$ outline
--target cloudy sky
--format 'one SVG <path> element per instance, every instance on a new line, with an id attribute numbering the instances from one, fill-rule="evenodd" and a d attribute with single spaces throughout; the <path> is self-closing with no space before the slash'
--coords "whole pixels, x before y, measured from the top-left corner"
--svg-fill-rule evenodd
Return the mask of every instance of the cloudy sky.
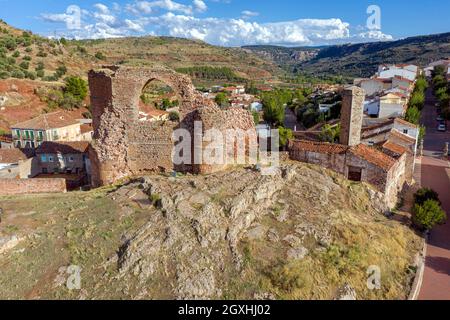
<path id="1" fill-rule="evenodd" d="M 302 45 L 310 46 L 354 42 L 360 42 L 397 39 L 414 35 L 446 32 L 450 32 L 450 20 L 447 15 L 450 10 L 450 1 L 434 0 L 421 1 L 409 0 L 379 0 L 375 1 L 357 0 L 232 0 L 94 0 L 41 0 L 37 1 L 23 0 L 0 0 L 0 18 L 15 26 L 48 36 L 62 36 L 76 39 L 119 37 L 135 35 L 163 35 L 199 39 L 212 44 L 227 46 L 236 46 L 256 44 L 274 44 L 291 46 Z"/>

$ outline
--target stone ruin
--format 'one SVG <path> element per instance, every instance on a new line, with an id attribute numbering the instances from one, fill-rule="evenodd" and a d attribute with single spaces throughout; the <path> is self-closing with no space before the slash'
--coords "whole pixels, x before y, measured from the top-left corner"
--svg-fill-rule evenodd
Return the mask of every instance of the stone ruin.
<path id="1" fill-rule="evenodd" d="M 196 91 L 189 77 L 163 67 L 153 68 L 139 68 L 119 66 L 109 66 L 98 70 L 90 70 L 89 75 L 89 86 L 90 90 L 94 132 L 94 140 L 90 149 L 90 157 L 92 164 L 92 183 L 94 187 L 111 184 L 125 177 L 143 175 L 150 172 L 169 172 L 176 171 L 200 174 L 216 172 L 225 169 L 225 164 L 210 165 L 194 164 L 194 159 L 187 163 L 175 166 L 173 161 L 172 154 L 176 142 L 172 136 L 175 129 L 186 129 L 194 137 L 194 121 L 200 121 L 203 125 L 202 133 L 211 128 L 215 128 L 223 132 L 228 129 L 239 129 L 256 133 L 252 115 L 248 111 L 241 109 L 221 109 L 212 100 L 204 98 L 200 92 Z M 170 121 L 147 122 L 138 120 L 139 110 L 138 104 L 142 90 L 147 84 L 155 80 L 159 80 L 170 86 L 177 93 L 181 99 L 179 110 L 180 120 L 176 122 Z M 196 151 L 192 144 L 192 159 Z M 232 150 L 233 156 L 236 150 Z"/>

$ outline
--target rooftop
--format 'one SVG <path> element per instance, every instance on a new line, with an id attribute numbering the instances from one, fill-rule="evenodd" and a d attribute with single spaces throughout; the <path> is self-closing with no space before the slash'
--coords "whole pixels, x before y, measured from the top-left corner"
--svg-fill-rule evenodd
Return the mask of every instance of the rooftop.
<path id="1" fill-rule="evenodd" d="M 363 144 L 359 144 L 359 145 L 351 147 L 349 150 L 349 152 L 356 156 L 369 162 L 387 171 L 395 164 L 396 160 L 388 155 L 374 148 Z"/>
<path id="2" fill-rule="evenodd" d="M 395 118 L 395 123 L 396 123 L 416 129 L 417 127 L 417 125 L 411 123 L 401 118 Z"/>
<path id="3" fill-rule="evenodd" d="M 392 129 L 391 134 L 393 136 L 407 143 L 416 143 L 416 139 L 413 138 L 407 135 L 402 133 L 396 129 Z"/>
<path id="4" fill-rule="evenodd" d="M 394 156 L 399 156 L 404 154 L 405 153 L 409 152 L 410 151 L 406 148 L 402 146 L 391 141 L 388 141 L 384 143 L 382 147 L 387 150 L 389 155 Z"/>
<path id="5" fill-rule="evenodd" d="M 36 153 L 39 154 L 54 154 L 58 153 L 65 154 L 73 154 L 86 153 L 89 146 L 89 142 L 83 141 L 72 141 L 68 142 L 64 141 L 56 142 L 45 141 L 37 148 Z"/>
<path id="6" fill-rule="evenodd" d="M 30 120 L 18 123 L 12 126 L 13 129 L 20 129 L 43 130 L 48 130 L 56 128 L 60 128 L 72 125 L 78 124 L 80 122 L 66 112 L 60 111 L 58 112 L 44 114 Z"/>
<path id="7" fill-rule="evenodd" d="M 338 154 L 345 153 L 348 149 L 349 147 L 344 145 L 327 143 L 325 142 L 321 142 L 301 140 L 295 140 L 293 141 L 292 142 L 293 146 L 302 150 L 313 152 L 329 154 Z"/>
<path id="8" fill-rule="evenodd" d="M 25 160 L 29 158 L 28 157 L 24 152 L 19 149 L 15 148 L 11 148 L 13 149 L 0 149 L 0 163 L 9 164 L 17 163 L 21 160 Z"/>

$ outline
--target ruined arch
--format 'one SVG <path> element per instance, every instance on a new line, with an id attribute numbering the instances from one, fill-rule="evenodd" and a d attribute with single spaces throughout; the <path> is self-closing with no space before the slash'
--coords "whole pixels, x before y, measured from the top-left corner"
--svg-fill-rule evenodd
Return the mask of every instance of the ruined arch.
<path id="1" fill-rule="evenodd" d="M 172 135 L 174 129 L 181 128 L 188 130 L 193 136 L 194 121 L 202 121 L 205 129 L 216 128 L 223 130 L 230 128 L 239 128 L 245 130 L 254 128 L 253 118 L 247 110 L 222 110 L 212 101 L 203 97 L 195 88 L 188 76 L 179 74 L 172 70 L 163 67 L 151 68 L 138 68 L 119 66 L 111 66 L 98 70 L 89 71 L 89 86 L 90 90 L 94 132 L 94 140 L 90 149 L 90 157 L 92 165 L 92 183 L 94 187 L 111 184 L 122 178 L 130 176 L 139 176 L 149 172 L 162 171 L 169 172 L 175 169 L 179 171 L 189 171 L 199 173 L 221 170 L 224 166 L 194 166 L 193 162 L 187 165 L 175 168 L 172 159 L 173 144 Z M 181 99 L 179 107 L 180 122 L 165 121 L 151 122 L 139 121 L 139 108 L 138 103 L 142 90 L 148 82 L 158 80 L 165 83 L 173 89 Z"/>

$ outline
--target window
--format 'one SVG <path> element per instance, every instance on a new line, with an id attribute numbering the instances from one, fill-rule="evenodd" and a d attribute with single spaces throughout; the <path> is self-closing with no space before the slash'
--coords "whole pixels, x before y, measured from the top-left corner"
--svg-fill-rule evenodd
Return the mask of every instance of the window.
<path id="1" fill-rule="evenodd" d="M 47 168 L 42 168 L 42 172 L 43 174 L 47 174 L 48 172 Z"/>
<path id="2" fill-rule="evenodd" d="M 21 135 L 20 133 L 20 130 L 17 129 L 16 131 L 15 129 L 16 135 L 19 139 Z"/>
<path id="3" fill-rule="evenodd" d="M 54 160 L 53 156 L 52 155 L 48 155 L 48 162 L 53 162 Z"/>
<path id="4" fill-rule="evenodd" d="M 73 156 L 69 156 L 68 159 L 69 162 L 74 162 L 74 157 Z"/>
<path id="5" fill-rule="evenodd" d="M 21 141 L 17 141 L 16 146 L 17 148 L 21 148 Z"/>
<path id="6" fill-rule="evenodd" d="M 403 132 L 404 134 L 408 134 L 408 129 L 404 129 Z"/>
<path id="7" fill-rule="evenodd" d="M 28 130 L 25 130 L 25 138 L 28 139 L 30 138 L 30 135 Z"/>
<path id="8" fill-rule="evenodd" d="M 374 141 L 369 141 L 368 144 L 370 146 L 374 146 Z"/>
<path id="9" fill-rule="evenodd" d="M 34 140 L 34 131 L 30 131 L 30 134 L 31 140 Z"/>
<path id="10" fill-rule="evenodd" d="M 55 167 L 53 170 L 54 173 L 57 174 L 59 173 L 59 168 Z"/>
<path id="11" fill-rule="evenodd" d="M 41 162 L 46 163 L 47 161 L 47 155 L 46 154 L 42 154 L 41 157 Z"/>
<path id="12" fill-rule="evenodd" d="M 38 133 L 38 139 L 39 141 L 43 141 L 43 133 L 44 132 L 40 131 Z"/>

